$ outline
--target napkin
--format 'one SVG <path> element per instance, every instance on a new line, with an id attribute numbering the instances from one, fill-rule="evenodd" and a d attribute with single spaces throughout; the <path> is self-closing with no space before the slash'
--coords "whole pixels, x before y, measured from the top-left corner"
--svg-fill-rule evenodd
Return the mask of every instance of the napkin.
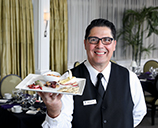
<path id="1" fill-rule="evenodd" d="M 151 72 L 145 72 L 145 74 L 151 74 Z"/>
<path id="2" fill-rule="evenodd" d="M 14 103 L 16 104 L 8 104 L 2 105 L 0 106 L 4 109 L 8 109 L 11 108 L 15 105 L 20 105 L 17 103 L 18 104 Z"/>
<path id="3" fill-rule="evenodd" d="M 31 114 L 35 115 L 38 111 L 39 110 L 33 111 L 35 110 L 29 110 L 25 113 L 27 114 Z"/>
<path id="4" fill-rule="evenodd" d="M 147 81 L 147 79 L 138 79 L 143 82 Z"/>

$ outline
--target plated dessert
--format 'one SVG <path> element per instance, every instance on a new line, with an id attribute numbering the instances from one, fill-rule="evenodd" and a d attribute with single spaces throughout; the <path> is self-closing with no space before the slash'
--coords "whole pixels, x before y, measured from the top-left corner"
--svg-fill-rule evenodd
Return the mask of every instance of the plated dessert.
<path id="1" fill-rule="evenodd" d="M 42 75 L 34 74 L 30 74 L 20 83 L 15 87 L 18 89 L 26 90 L 37 91 L 45 92 L 60 93 L 65 94 L 78 95 L 82 95 L 84 89 L 85 83 L 86 80 L 83 78 L 77 78 L 73 76 L 70 70 L 67 70 L 69 71 L 65 73 L 61 76 L 54 76 L 60 78 L 57 80 L 55 79 L 47 81 Z"/>

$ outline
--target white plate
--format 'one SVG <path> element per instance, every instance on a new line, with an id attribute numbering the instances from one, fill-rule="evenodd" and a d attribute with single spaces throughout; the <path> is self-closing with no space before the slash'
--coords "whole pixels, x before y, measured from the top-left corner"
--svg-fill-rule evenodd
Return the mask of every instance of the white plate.
<path id="1" fill-rule="evenodd" d="M 18 111 L 14 111 L 14 109 L 12 107 L 11 110 L 13 113 L 21 113 L 22 111 L 23 110 Z"/>
<path id="2" fill-rule="evenodd" d="M 65 94 L 76 95 L 82 95 L 85 85 L 86 81 L 86 79 L 82 78 L 76 78 L 76 82 L 78 83 L 79 89 L 78 93 L 61 92 L 57 91 L 63 87 L 61 86 L 58 88 L 44 87 L 46 86 L 42 87 L 42 91 L 41 89 L 31 89 L 28 87 L 27 86 L 31 84 L 35 83 L 35 81 L 39 80 L 44 83 L 46 83 L 46 81 L 44 80 L 42 75 L 36 74 L 30 74 L 14 88 L 18 89 L 32 91 L 46 92 L 57 93 Z"/>

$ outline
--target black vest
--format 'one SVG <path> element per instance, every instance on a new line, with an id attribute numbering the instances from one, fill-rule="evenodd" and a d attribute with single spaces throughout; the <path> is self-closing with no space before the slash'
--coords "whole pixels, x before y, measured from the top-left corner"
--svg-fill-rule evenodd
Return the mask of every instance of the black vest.
<path id="1" fill-rule="evenodd" d="M 97 90 L 90 80 L 90 76 L 88 71 L 85 65 L 83 63 L 78 66 L 72 69 L 73 76 L 75 76 L 79 78 L 86 78 L 86 85 L 82 96 L 75 96 L 73 97 L 74 101 L 74 108 L 72 124 L 72 128 L 133 128 L 133 115 L 132 113 L 134 104 L 133 103 L 130 88 L 129 78 L 129 74 L 128 70 L 114 63 L 112 63 L 111 67 L 111 71 L 108 84 L 104 96 L 103 101 L 97 94 Z M 96 100 L 98 104 L 90 105 L 83 105 L 83 101 L 87 101 L 85 100 Z"/>

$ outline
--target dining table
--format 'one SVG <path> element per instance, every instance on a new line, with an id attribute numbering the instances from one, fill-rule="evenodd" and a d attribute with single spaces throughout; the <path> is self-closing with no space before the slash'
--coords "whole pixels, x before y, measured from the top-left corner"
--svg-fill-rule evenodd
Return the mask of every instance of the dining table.
<path id="1" fill-rule="evenodd" d="M 29 104 L 28 109 L 22 110 L 22 112 L 18 113 L 16 113 L 12 111 L 11 112 L 11 107 L 13 107 L 15 105 L 21 105 L 17 103 L 15 103 L 9 104 L 12 103 L 7 101 L 6 103 L 0 103 L 0 127 L 3 128 L 42 128 L 42 124 L 45 119 L 46 106 L 45 106 L 43 102 L 41 103 L 42 102 L 37 102 L 30 106 Z M 28 113 L 28 111 L 31 112 L 29 111 L 33 112 L 31 111 L 36 111 L 36 113 Z M 1 102 L 4 99 L 0 99 Z M 31 109 L 34 108 L 34 110 Z"/>
<path id="2" fill-rule="evenodd" d="M 154 77 L 152 77 L 150 72 L 144 72 L 146 73 L 141 73 L 138 77 L 141 83 L 143 91 L 145 91 L 153 95 L 153 96 L 157 96 L 158 95 L 156 89 L 155 85 L 154 84 L 155 80 Z"/>

